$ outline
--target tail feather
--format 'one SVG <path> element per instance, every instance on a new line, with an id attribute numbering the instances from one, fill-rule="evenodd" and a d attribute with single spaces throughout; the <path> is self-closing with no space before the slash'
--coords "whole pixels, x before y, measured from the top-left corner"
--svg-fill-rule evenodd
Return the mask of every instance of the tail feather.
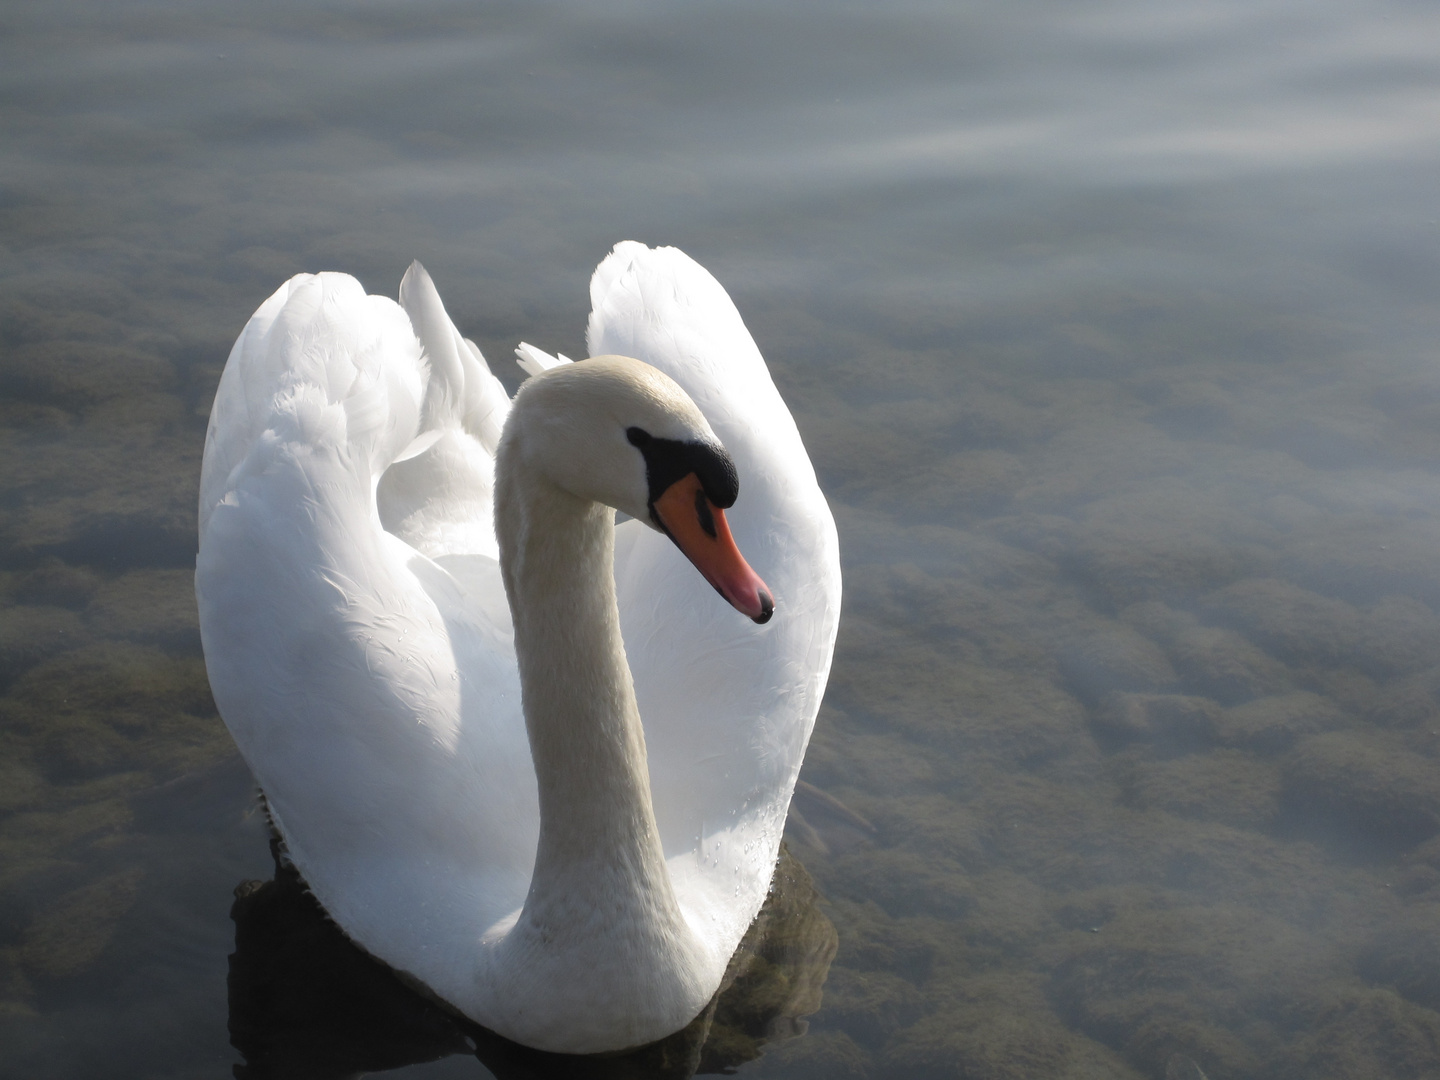
<path id="1" fill-rule="evenodd" d="M 531 376 L 535 376 L 553 368 L 574 362 L 562 354 L 553 356 L 525 342 L 521 342 L 515 350 L 518 365 Z"/>
<path id="2" fill-rule="evenodd" d="M 376 488 L 377 508 L 383 527 L 421 552 L 435 558 L 453 554 L 496 554 L 493 524 L 494 457 L 509 408 L 509 398 L 476 345 L 459 334 L 423 265 L 413 262 L 400 285 L 400 304 L 409 316 L 429 370 L 421 433 L 394 461 Z"/>
<path id="3" fill-rule="evenodd" d="M 503 386 L 490 370 L 478 347 L 470 339 L 461 339 L 467 350 L 462 355 L 462 363 L 466 372 L 466 392 L 463 422 L 465 429 L 478 440 L 489 454 L 495 454 L 510 406 L 510 398 Z"/>
<path id="4" fill-rule="evenodd" d="M 457 422 L 493 456 L 509 407 L 509 398 L 473 341 L 463 338 L 453 324 L 424 265 L 415 260 L 403 278 L 400 289 L 400 304 L 409 316 L 430 366 L 430 380 L 426 395 L 424 425 L 427 430 Z"/>

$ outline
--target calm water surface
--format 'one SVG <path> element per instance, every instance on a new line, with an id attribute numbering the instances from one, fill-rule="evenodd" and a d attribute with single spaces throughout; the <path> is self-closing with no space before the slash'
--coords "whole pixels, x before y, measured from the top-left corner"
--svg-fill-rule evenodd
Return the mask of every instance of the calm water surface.
<path id="1" fill-rule="evenodd" d="M 193 612 L 194 505 L 205 416 L 229 344 L 256 305 L 294 271 L 343 268 L 391 296 L 409 259 L 423 259 L 457 320 L 512 386 L 515 341 L 582 356 L 589 271 L 617 239 L 680 245 L 728 285 L 795 412 L 840 522 L 847 600 L 834 674 L 803 775 L 876 825 L 873 836 L 813 809 L 790 845 L 816 881 L 841 943 L 810 1031 L 742 1067 L 749 1076 L 1183 1079 L 1440 1077 L 1440 319 L 1440 12 L 1385 0 L 819 4 L 86 3 L 12 0 L 0 15 L 0 1076 L 210 1077 L 230 1074 L 226 981 L 234 887 L 271 874 L 263 815 L 208 696 Z M 414 1078 L 487 1075 L 471 1056 L 406 1071 Z"/>

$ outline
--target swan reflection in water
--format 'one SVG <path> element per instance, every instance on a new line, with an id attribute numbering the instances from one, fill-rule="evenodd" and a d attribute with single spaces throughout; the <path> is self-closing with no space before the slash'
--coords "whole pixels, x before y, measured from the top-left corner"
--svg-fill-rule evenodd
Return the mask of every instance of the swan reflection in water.
<path id="1" fill-rule="evenodd" d="M 277 863 L 273 881 L 247 881 L 237 887 L 231 914 L 237 928 L 228 981 L 231 1042 L 247 1062 L 234 1068 L 238 1080 L 337 1080 L 470 1053 L 501 1080 L 683 1080 L 698 1073 L 725 1073 L 759 1056 L 764 1045 L 804 1034 L 807 1016 L 820 1008 L 822 987 L 837 947 L 837 932 L 818 906 L 819 897 L 804 867 L 782 846 L 771 892 L 731 960 L 719 991 L 703 1012 L 682 1030 L 649 1045 L 613 1054 L 576 1056 L 533 1050 L 496 1035 L 453 1012 L 351 943 L 325 914 L 272 841 Z"/>

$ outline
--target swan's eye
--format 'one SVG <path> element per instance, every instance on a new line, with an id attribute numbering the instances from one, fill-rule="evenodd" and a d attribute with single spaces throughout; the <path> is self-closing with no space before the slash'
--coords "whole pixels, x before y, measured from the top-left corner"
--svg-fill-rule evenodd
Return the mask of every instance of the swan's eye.
<path id="1" fill-rule="evenodd" d="M 702 488 L 697 490 L 695 496 L 695 507 L 701 529 L 712 539 L 717 537 L 716 527 L 713 514 L 710 507 L 710 502 Z"/>

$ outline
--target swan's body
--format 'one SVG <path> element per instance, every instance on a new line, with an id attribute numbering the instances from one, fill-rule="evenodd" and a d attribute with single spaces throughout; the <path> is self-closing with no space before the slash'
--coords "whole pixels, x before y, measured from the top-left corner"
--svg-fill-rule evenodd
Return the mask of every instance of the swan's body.
<path id="1" fill-rule="evenodd" d="M 490 1029 L 541 1049 L 588 1053 L 642 1044 L 680 1029 L 704 1007 L 767 891 L 790 797 L 826 679 L 838 620 L 839 570 L 834 526 L 795 427 L 736 311 L 717 282 L 680 252 L 620 244 L 592 280 L 591 353 L 636 356 L 664 374 L 619 357 L 560 367 L 530 381 L 512 406 L 473 346 L 459 337 L 423 271 L 407 274 L 398 307 L 342 275 L 294 278 L 261 307 L 236 343 L 218 391 L 204 457 L 197 587 L 208 670 L 220 710 L 266 794 L 274 822 L 316 897 L 354 940 Z M 742 491 L 729 520 L 736 541 L 775 593 L 776 619 L 757 626 L 726 606 L 667 537 L 636 520 L 614 527 L 608 505 L 643 519 L 654 504 L 651 449 L 612 440 L 613 427 L 688 446 L 720 442 L 733 456 Z"/>

